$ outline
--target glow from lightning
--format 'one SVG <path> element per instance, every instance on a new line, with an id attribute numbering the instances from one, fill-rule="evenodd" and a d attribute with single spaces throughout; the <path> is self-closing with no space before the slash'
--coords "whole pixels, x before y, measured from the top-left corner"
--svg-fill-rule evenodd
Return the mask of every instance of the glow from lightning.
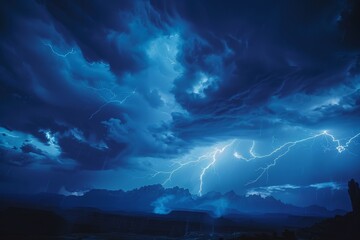
<path id="1" fill-rule="evenodd" d="M 330 138 L 336 145 L 336 150 L 340 153 L 346 150 L 354 139 L 360 136 L 360 133 L 358 133 L 352 137 L 342 146 L 341 141 L 327 131 L 326 130 L 322 132 L 313 136 L 302 139 L 296 141 L 292 141 L 285 143 L 268 154 L 262 155 L 258 155 L 254 152 L 255 144 L 254 140 L 251 147 L 249 150 L 250 157 L 248 159 L 239 153 L 235 151 L 233 155 L 235 158 L 247 161 L 251 161 L 253 160 L 267 158 L 271 157 L 275 155 L 276 156 L 270 164 L 265 167 L 259 168 L 260 173 L 257 178 L 247 183 L 246 185 L 252 184 L 257 182 L 264 174 L 268 172 L 268 170 L 276 165 L 278 160 L 282 157 L 286 155 L 291 149 L 291 148 L 300 143 L 315 139 L 322 136 Z M 285 149 L 285 151 L 281 153 L 282 149 Z M 278 156 L 276 153 L 280 153 Z"/>
<path id="2" fill-rule="evenodd" d="M 67 52 L 64 54 L 57 52 L 52 45 L 52 44 L 44 42 L 44 45 L 49 47 L 54 54 L 60 57 L 66 58 L 69 54 L 75 54 L 76 52 L 73 48 L 68 52 Z"/>
<path id="3" fill-rule="evenodd" d="M 172 167 L 176 165 L 177 165 L 177 167 L 169 171 L 156 171 L 155 174 L 152 175 L 152 177 L 156 177 L 157 175 L 164 174 L 169 176 L 163 181 L 162 185 L 164 185 L 171 181 L 174 174 L 181 170 L 183 168 L 189 165 L 201 162 L 202 161 L 207 160 L 210 156 L 210 154 L 206 154 L 199 157 L 195 160 L 188 161 L 184 162 L 176 162 L 175 160 L 171 166 Z"/>
<path id="4" fill-rule="evenodd" d="M 336 148 L 339 153 L 340 153 L 346 150 L 346 148 L 348 148 L 352 141 L 359 136 L 360 136 L 360 133 L 358 133 L 349 139 L 345 144 L 346 145 L 341 145 L 340 140 L 336 139 L 333 135 L 330 134 L 326 131 L 322 132 L 327 136 L 331 138 L 333 142 L 337 143 L 337 147 Z"/>
<path id="5" fill-rule="evenodd" d="M 218 160 L 218 155 L 222 153 L 229 147 L 234 144 L 235 140 L 235 139 L 221 148 L 216 147 L 212 150 L 200 156 L 196 159 L 183 162 L 180 162 L 174 161 L 171 167 L 177 166 L 171 170 L 167 171 L 156 171 L 151 177 L 155 177 L 159 175 L 167 175 L 167 178 L 163 181 L 162 185 L 164 185 L 171 181 L 173 176 L 182 169 L 187 166 L 194 164 L 198 164 L 205 161 L 209 161 L 209 163 L 204 167 L 202 169 L 199 175 L 199 185 L 198 196 L 202 196 L 203 187 L 204 183 L 204 177 L 209 169 L 215 165 Z"/>
<path id="6" fill-rule="evenodd" d="M 200 195 L 198 196 L 202 196 L 203 184 L 203 178 L 206 173 L 211 166 L 212 168 L 217 161 L 217 155 L 223 152 L 224 152 L 225 149 L 232 145 L 235 141 L 236 140 L 232 140 L 229 144 L 225 145 L 224 147 L 220 149 L 216 148 L 211 154 L 212 161 L 204 168 L 202 170 L 199 178 L 200 182 L 198 194 Z"/>
<path id="7" fill-rule="evenodd" d="M 103 96 L 100 96 L 106 101 L 101 105 L 100 105 L 98 109 L 89 116 L 89 120 L 91 119 L 97 114 L 102 111 L 103 108 L 110 104 L 119 104 L 121 105 L 126 102 L 129 98 L 135 94 L 136 94 L 136 89 L 135 89 L 124 97 L 120 99 L 118 99 L 118 95 L 114 93 L 111 89 L 95 89 L 98 90 L 106 90 L 110 92 L 111 93 L 111 97 L 108 99 Z"/>
<path id="8" fill-rule="evenodd" d="M 45 131 L 45 135 L 47 139 L 49 144 L 53 146 L 56 145 L 56 141 L 54 135 L 53 137 L 50 131 Z"/>

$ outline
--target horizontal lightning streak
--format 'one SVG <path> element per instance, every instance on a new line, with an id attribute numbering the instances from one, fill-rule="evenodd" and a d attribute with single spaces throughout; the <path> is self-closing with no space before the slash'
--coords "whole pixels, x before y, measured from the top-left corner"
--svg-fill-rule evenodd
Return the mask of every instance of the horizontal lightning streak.
<path id="1" fill-rule="evenodd" d="M 341 144 L 340 140 L 335 138 L 335 136 L 331 134 L 324 130 L 323 132 L 310 137 L 309 137 L 295 141 L 291 141 L 284 144 L 274 150 L 268 154 L 263 155 L 259 155 L 255 154 L 254 150 L 255 146 L 255 141 L 253 141 L 252 145 L 249 151 L 251 158 L 246 158 L 237 152 L 234 152 L 234 157 L 243 160 L 247 161 L 251 161 L 257 159 L 267 158 L 272 156 L 284 149 L 285 151 L 276 156 L 271 163 L 264 167 L 259 168 L 260 173 L 257 178 L 249 182 L 245 185 L 249 185 L 257 182 L 270 168 L 275 166 L 280 158 L 286 155 L 291 149 L 291 148 L 300 143 L 315 139 L 321 136 L 329 137 L 332 141 L 337 144 L 336 149 L 339 154 L 346 150 L 354 139 L 360 136 L 360 133 L 358 133 L 352 137 L 343 145 Z"/>
<path id="2" fill-rule="evenodd" d="M 352 141 L 359 136 L 360 136 L 360 133 L 358 133 L 349 139 L 345 144 L 346 145 L 341 145 L 340 140 L 336 139 L 332 134 L 330 134 L 326 131 L 322 132 L 327 136 L 331 138 L 333 142 L 337 143 L 337 147 L 336 148 L 338 151 L 340 153 L 346 150 L 346 148 L 348 148 Z"/>
<path id="3" fill-rule="evenodd" d="M 271 156 L 285 148 L 287 148 L 293 145 L 295 145 L 299 143 L 314 139 L 325 134 L 325 130 L 324 132 L 307 138 L 296 141 L 288 142 L 282 145 L 274 150 L 268 154 L 264 155 L 256 155 L 254 152 L 255 145 L 255 141 L 253 141 L 252 145 L 249 151 L 249 152 L 251 156 L 250 158 L 246 158 L 239 154 L 240 153 L 235 152 L 234 155 L 236 158 L 241 159 L 246 161 L 250 161 L 256 159 L 266 158 Z"/>

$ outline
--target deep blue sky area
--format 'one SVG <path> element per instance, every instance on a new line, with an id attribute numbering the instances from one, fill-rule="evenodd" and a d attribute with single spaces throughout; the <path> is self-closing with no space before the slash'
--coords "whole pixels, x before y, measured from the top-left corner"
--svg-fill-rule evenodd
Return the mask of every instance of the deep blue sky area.
<path id="1" fill-rule="evenodd" d="M 216 1 L 210 0 L 94 1 L 0 1 L 0 193 L 31 193 L 46 192 L 66 194 L 78 194 L 94 188 L 127 190 L 147 185 L 161 183 L 165 188 L 177 186 L 189 189 L 192 194 L 203 195 L 210 191 L 227 192 L 232 190 L 239 194 L 272 196 L 285 202 L 303 206 L 316 204 L 331 208 L 349 208 L 349 201 L 346 196 L 349 178 L 360 179 L 360 1 L 332 0 Z"/>

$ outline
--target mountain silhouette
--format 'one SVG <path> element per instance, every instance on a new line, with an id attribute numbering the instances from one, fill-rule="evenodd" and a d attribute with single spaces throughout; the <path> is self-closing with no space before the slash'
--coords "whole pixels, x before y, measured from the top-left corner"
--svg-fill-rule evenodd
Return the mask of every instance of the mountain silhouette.
<path id="1" fill-rule="evenodd" d="M 343 214 L 346 212 L 341 210 L 331 211 L 319 206 L 299 207 L 290 204 L 286 204 L 270 196 L 264 198 L 258 195 L 252 195 L 248 196 L 238 195 L 233 191 L 223 194 L 216 192 L 210 192 L 200 197 L 196 195 L 192 195 L 187 189 L 177 187 L 171 188 L 165 188 L 161 185 L 148 185 L 131 191 L 94 189 L 87 192 L 81 196 L 66 196 L 58 194 L 44 193 L 33 195 L 24 195 L 2 196 L 2 201 L 7 201 L 13 203 L 19 202 L 19 206 L 28 205 L 34 205 L 54 207 L 59 207 L 67 209 L 78 208 L 94 208 L 106 211 L 132 212 L 147 213 L 166 214 L 172 211 L 200 211 L 209 212 L 212 216 L 217 217 L 236 214 L 263 214 L 269 213 L 290 214 L 302 216 L 316 216 L 329 217 L 338 214 Z"/>

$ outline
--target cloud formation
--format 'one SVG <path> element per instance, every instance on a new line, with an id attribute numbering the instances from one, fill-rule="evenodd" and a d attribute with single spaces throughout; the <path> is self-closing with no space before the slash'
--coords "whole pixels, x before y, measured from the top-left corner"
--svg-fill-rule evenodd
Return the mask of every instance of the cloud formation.
<path id="1" fill-rule="evenodd" d="M 323 130 L 330 130 L 342 139 L 358 133 L 360 93 L 359 62 L 359 3 L 355 1 L 257 1 L 164 1 L 160 0 L 138 1 L 93 1 L 84 3 L 77 1 L 15 1 L 1 3 L 0 30 L 0 163 L 3 169 L 15 169 L 20 177 L 41 169 L 41 176 L 53 183 L 52 192 L 62 188 L 83 190 L 95 185 L 110 188 L 123 187 L 128 188 L 162 181 L 149 178 L 155 170 L 164 169 L 176 161 L 196 158 L 203 150 L 222 142 L 237 139 L 246 147 L 251 139 L 259 142 L 259 151 L 268 152 L 287 141 L 311 136 Z M 287 175 L 280 175 L 274 178 L 272 184 L 310 185 L 319 182 L 347 180 L 346 172 L 359 173 L 360 166 L 355 160 L 356 148 L 351 148 L 347 156 L 348 162 L 340 167 L 334 159 L 320 175 L 313 173 L 295 179 Z M 297 166 L 308 168 L 317 159 L 338 157 L 333 152 L 323 155 L 329 145 L 319 143 L 320 148 L 293 155 Z M 186 186 L 195 191 L 197 175 L 195 169 L 189 184 L 180 179 L 171 184 Z M 257 164 L 250 163 L 244 167 L 250 173 L 256 170 Z M 73 184 L 63 180 L 64 175 L 78 178 Z M 234 181 L 225 187 L 243 191 Z M 214 183 L 212 190 L 226 190 Z M 3 184 L 4 191 L 14 188 Z M 6 174 L 2 174 L 10 182 L 14 180 Z M 293 169 L 288 164 L 279 169 Z M 33 185 L 41 184 L 41 180 L 34 180 Z M 132 176 L 139 180 L 132 180 L 127 176 Z M 297 147 L 297 153 L 304 151 Z"/>

